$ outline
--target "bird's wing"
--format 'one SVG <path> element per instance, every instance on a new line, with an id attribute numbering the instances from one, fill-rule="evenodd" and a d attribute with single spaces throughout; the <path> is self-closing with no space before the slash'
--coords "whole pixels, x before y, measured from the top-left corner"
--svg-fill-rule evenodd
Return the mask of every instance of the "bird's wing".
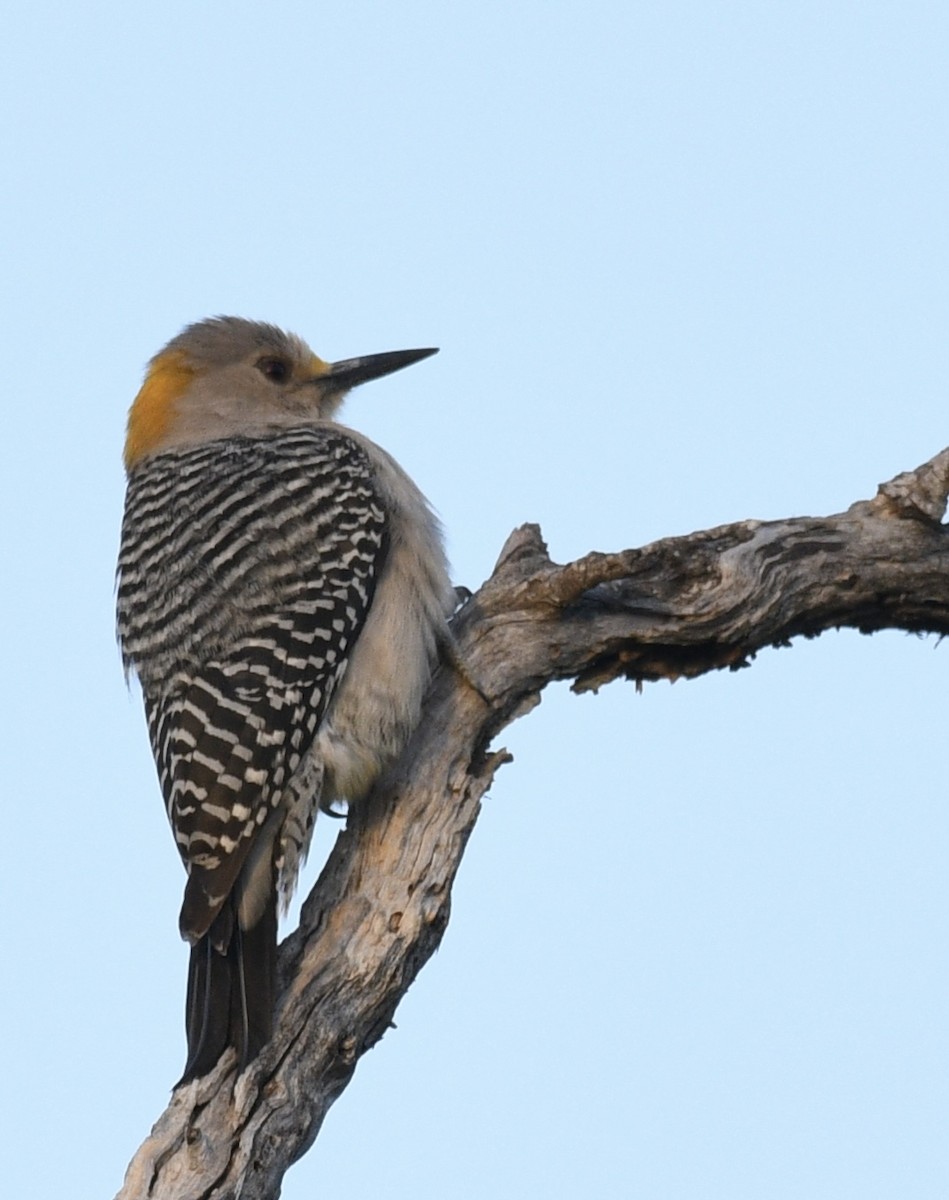
<path id="1" fill-rule="evenodd" d="M 141 489 L 146 501 L 172 517 L 124 547 L 119 587 L 120 625 L 125 656 L 142 680 L 149 729 L 167 810 L 189 877 L 181 918 L 182 934 L 193 942 L 209 930 L 258 839 L 279 807 L 282 792 L 311 743 L 363 623 L 386 552 L 386 523 L 362 449 L 340 433 L 314 429 L 288 431 L 270 440 L 239 443 L 215 454 L 207 449 L 157 457 L 177 460 L 155 465 L 178 503 L 154 503 L 159 483 Z M 149 528 L 141 518 L 130 524 L 137 530 Z"/>

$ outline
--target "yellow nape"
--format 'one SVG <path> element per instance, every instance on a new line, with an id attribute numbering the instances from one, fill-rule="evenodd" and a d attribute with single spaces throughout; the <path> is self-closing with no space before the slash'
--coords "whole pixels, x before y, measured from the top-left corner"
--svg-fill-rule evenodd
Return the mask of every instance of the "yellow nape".
<path id="1" fill-rule="evenodd" d="M 159 356 L 152 362 L 147 376 L 130 409 L 124 455 L 125 468 L 129 471 L 139 459 L 153 451 L 160 443 L 167 431 L 173 415 L 175 402 L 184 392 L 194 377 L 195 371 L 180 352 L 173 351 Z"/>

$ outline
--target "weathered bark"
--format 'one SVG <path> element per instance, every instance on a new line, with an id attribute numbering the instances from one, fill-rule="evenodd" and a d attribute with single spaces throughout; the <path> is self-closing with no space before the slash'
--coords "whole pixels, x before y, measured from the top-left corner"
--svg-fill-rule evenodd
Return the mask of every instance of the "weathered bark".
<path id="1" fill-rule="evenodd" d="M 637 681 L 694 676 L 716 668 L 744 666 L 760 648 L 838 626 L 949 633 L 949 527 L 941 524 L 949 488 L 949 448 L 924 465 L 881 486 L 876 496 L 836 516 L 734 524 L 614 554 L 591 554 L 564 567 L 550 562 L 536 526 L 523 526 L 510 536 L 491 579 L 463 605 L 454 622 L 459 662 L 441 669 L 428 698 L 423 723 L 406 752 L 361 811 L 352 814 L 303 910 L 300 926 L 280 948 L 282 991 L 276 1036 L 261 1058 L 237 1081 L 229 1055 L 211 1075 L 180 1089 L 134 1158 L 118 1200 L 274 1200 L 285 1170 L 313 1143 L 328 1108 L 347 1084 L 358 1060 L 386 1031 L 402 995 L 440 942 L 449 918 L 451 887 L 484 794 L 507 754 L 487 751 L 493 736 L 536 703 L 541 689 L 553 679 L 571 679 L 577 692 L 621 678 Z"/>

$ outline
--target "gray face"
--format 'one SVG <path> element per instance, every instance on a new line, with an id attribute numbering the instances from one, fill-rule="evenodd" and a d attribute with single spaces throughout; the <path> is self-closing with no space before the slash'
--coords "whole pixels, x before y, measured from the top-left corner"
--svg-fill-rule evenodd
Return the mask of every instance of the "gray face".
<path id="1" fill-rule="evenodd" d="M 151 360 L 148 375 L 130 414 L 127 466 L 145 454 L 236 436 L 264 436 L 278 429 L 332 418 L 349 384 L 333 375 L 331 365 L 318 358 L 302 339 L 267 324 L 234 317 L 217 317 L 187 327 Z"/>
<path id="2" fill-rule="evenodd" d="M 130 412 L 125 465 L 130 468 L 141 457 L 177 447 L 236 436 L 257 437 L 300 424 L 332 420 L 349 388 L 393 372 L 435 353 L 434 349 L 395 351 L 328 363 L 317 357 L 302 339 L 269 324 L 233 317 L 217 317 L 186 327 L 151 360 L 148 376 Z"/>

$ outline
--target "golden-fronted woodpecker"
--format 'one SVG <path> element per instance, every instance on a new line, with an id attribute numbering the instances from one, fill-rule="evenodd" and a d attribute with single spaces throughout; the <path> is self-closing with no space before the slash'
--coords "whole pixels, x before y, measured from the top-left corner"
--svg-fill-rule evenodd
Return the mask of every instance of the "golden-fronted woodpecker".
<path id="1" fill-rule="evenodd" d="M 270 325 L 221 316 L 189 326 L 153 358 L 129 415 L 125 455 L 128 482 L 117 577 L 118 633 L 125 669 L 140 679 L 151 742 L 168 816 L 188 876 L 180 918 L 181 935 L 191 944 L 186 1011 L 188 1055 L 182 1082 L 208 1072 L 231 1045 L 242 1069 L 270 1038 L 273 1025 L 278 900 L 286 905 L 307 850 L 317 809 L 362 799 L 383 767 L 400 752 L 415 726 L 455 599 L 436 520 L 420 491 L 386 452 L 334 418 L 348 389 L 418 361 L 435 351 L 410 349 L 327 364 L 299 338 Z"/>

